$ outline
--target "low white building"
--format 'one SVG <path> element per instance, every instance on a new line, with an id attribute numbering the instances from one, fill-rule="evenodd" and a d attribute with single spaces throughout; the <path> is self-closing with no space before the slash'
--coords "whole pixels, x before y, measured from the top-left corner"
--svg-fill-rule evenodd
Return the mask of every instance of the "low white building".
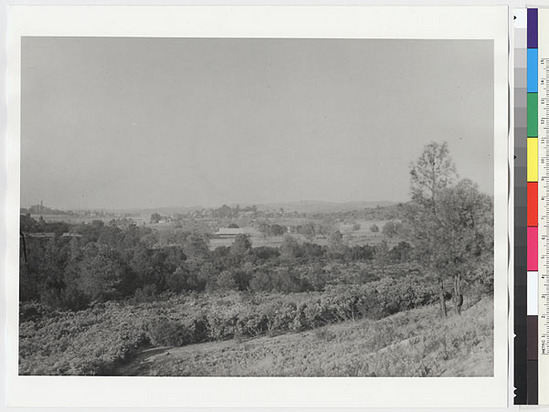
<path id="1" fill-rule="evenodd" d="M 219 228 L 217 232 L 214 233 L 214 237 L 219 238 L 234 238 L 238 235 L 242 234 L 246 234 L 245 230 L 241 228 Z"/>

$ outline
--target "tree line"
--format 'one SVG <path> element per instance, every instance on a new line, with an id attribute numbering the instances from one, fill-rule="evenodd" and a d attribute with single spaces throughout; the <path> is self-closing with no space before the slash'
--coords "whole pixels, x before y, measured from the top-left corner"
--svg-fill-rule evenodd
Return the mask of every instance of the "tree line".
<path id="1" fill-rule="evenodd" d="M 378 246 L 346 244 L 340 231 L 334 232 L 326 245 L 298 241 L 287 234 L 279 247 L 260 246 L 254 248 L 248 235 L 238 234 L 230 247 L 221 246 L 210 251 L 208 235 L 178 230 L 169 244 L 160 242 L 160 232 L 149 227 L 128 223 L 122 226 L 114 219 L 109 224 L 99 220 L 89 223 L 71 224 L 63 222 L 47 222 L 22 214 L 21 219 L 21 248 L 20 293 L 21 301 L 39 301 L 57 308 L 81 309 L 94 302 L 131 298 L 138 299 L 152 299 L 163 293 L 199 292 L 231 289 L 243 291 L 291 293 L 324 289 L 329 276 L 323 268 L 328 262 L 375 262 L 381 265 L 408 261 L 412 247 L 404 241 L 390 249 L 385 242 Z M 32 237 L 33 233 L 52 233 L 51 238 Z"/>

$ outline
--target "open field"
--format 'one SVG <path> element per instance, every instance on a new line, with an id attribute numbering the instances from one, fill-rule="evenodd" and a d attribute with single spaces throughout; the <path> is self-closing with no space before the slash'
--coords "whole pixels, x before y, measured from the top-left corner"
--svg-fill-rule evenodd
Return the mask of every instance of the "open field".
<path id="1" fill-rule="evenodd" d="M 390 238 L 381 232 L 388 220 L 356 220 L 357 228 L 353 229 L 353 225 L 338 223 L 333 230 L 338 230 L 342 233 L 345 240 L 350 246 L 357 246 L 369 245 L 374 246 L 380 243 L 384 240 L 390 245 L 396 244 L 402 239 L 398 236 Z M 254 247 L 260 247 L 264 246 L 271 247 L 279 247 L 283 242 L 285 235 L 277 236 L 266 236 L 254 227 L 248 226 L 240 227 L 244 233 L 248 235 Z M 290 235 L 300 242 L 310 242 L 324 246 L 329 245 L 329 236 L 318 235 L 311 239 L 301 234 L 290 233 Z M 222 246 L 229 247 L 234 243 L 234 238 L 212 238 L 209 242 L 210 249 L 213 250 L 218 247 Z M 373 232 L 370 228 L 375 225 L 379 228 L 379 232 Z M 160 229 L 168 230 L 171 226 L 165 225 Z"/>
<path id="2" fill-rule="evenodd" d="M 346 242 L 351 246 L 357 246 L 369 245 L 374 246 L 385 240 L 392 246 L 396 244 L 402 239 L 398 236 L 390 238 L 382 233 L 382 229 L 388 220 L 359 220 L 356 222 L 360 227 L 353 230 L 352 225 L 341 223 L 337 224 L 334 230 L 339 230 L 343 235 Z M 89 224 L 95 221 L 103 221 L 106 225 L 115 218 L 112 216 L 81 216 L 77 215 L 73 216 L 65 215 L 29 215 L 35 219 L 43 218 L 48 223 L 62 222 L 70 224 Z M 266 236 L 253 226 L 243 226 L 241 228 L 244 233 L 248 235 L 254 247 L 279 247 L 283 242 L 285 235 L 277 236 Z M 159 233 L 166 232 L 171 232 L 186 231 L 187 229 L 180 228 L 176 222 L 172 222 L 150 223 L 145 216 L 133 216 L 128 218 L 139 226 L 145 226 L 155 230 Z M 290 235 L 300 242 L 311 242 L 320 245 L 325 246 L 329 244 L 329 240 L 328 236 L 318 235 L 312 239 L 300 234 L 293 233 Z M 234 237 L 218 238 L 212 236 L 209 242 L 209 247 L 211 251 L 219 247 L 230 247 L 234 242 Z M 374 225 L 379 228 L 379 232 L 373 232 L 370 228 Z M 214 231 L 210 229 L 210 235 L 213 235 Z M 272 223 L 278 223 L 274 219 Z"/>
<path id="3" fill-rule="evenodd" d="M 371 376 L 493 376 L 493 303 L 491 299 L 485 298 L 476 304 L 464 311 L 461 317 L 453 314 L 447 318 L 440 317 L 437 305 L 404 311 L 380 320 L 368 320 L 350 321 L 300 333 L 289 333 L 273 337 L 265 336 L 248 339 L 240 339 L 191 345 L 177 348 L 157 348 L 144 351 L 133 362 L 118 369 L 116 375 L 197 376 Z"/>

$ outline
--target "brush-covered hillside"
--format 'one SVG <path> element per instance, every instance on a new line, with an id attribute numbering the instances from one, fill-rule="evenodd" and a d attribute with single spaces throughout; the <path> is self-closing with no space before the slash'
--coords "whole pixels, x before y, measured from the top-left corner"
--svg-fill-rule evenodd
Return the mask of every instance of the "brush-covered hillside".
<path id="1" fill-rule="evenodd" d="M 372 377 L 413 376 L 491 376 L 493 372 L 493 301 L 489 298 L 484 298 L 458 316 L 453 314 L 441 318 L 437 304 L 398 313 L 377 321 L 367 319 L 340 323 L 300 333 L 291 333 L 247 339 L 238 338 L 226 341 L 197 344 L 181 347 L 165 347 L 145 350 L 132 362 L 120 368 L 116 374 L 125 375 L 191 376 L 368 376 Z"/>

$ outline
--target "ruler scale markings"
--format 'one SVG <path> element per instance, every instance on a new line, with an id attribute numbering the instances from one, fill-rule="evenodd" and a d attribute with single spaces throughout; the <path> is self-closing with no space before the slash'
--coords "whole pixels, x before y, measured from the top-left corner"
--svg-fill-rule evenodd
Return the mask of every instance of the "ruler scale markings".
<path id="1" fill-rule="evenodd" d="M 538 72 L 538 149 L 539 165 L 548 165 L 549 161 L 549 62 L 549 43 L 547 38 L 549 34 L 549 13 L 547 9 L 539 9 L 536 21 L 538 25 L 538 60 L 537 64 Z M 539 268 L 538 281 L 538 382 L 539 404 L 549 404 L 549 355 L 549 296 L 549 265 L 544 265 Z M 539 176 L 539 181 L 544 183 L 538 186 L 538 210 L 539 220 L 546 222 L 549 218 L 549 184 L 546 183 L 549 169 L 545 166 L 543 176 Z M 544 225 L 544 234 L 539 234 L 538 252 L 540 261 L 549 261 L 549 233 L 548 226 Z"/>

